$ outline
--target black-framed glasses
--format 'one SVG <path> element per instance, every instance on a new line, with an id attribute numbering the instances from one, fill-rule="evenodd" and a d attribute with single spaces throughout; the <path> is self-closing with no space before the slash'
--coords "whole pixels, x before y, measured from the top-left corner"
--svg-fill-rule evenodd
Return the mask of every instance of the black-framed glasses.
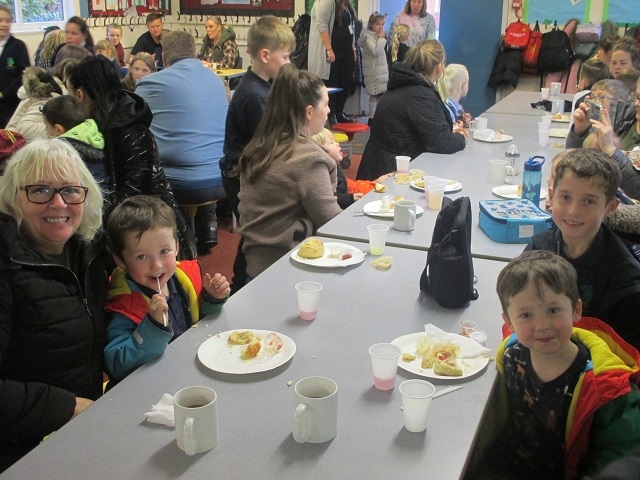
<path id="1" fill-rule="evenodd" d="M 38 204 L 44 204 L 50 202 L 54 197 L 56 193 L 60 194 L 63 201 L 67 204 L 81 204 L 85 202 L 88 190 L 87 187 L 73 185 L 57 188 L 46 185 L 27 185 L 19 188 L 26 192 L 27 198 L 31 203 Z"/>

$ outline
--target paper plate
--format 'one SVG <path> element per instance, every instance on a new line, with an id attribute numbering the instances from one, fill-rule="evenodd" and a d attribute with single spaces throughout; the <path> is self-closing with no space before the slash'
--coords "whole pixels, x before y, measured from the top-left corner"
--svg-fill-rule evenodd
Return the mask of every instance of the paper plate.
<path id="1" fill-rule="evenodd" d="M 463 185 L 459 182 L 454 180 L 444 179 L 447 180 L 447 184 L 445 188 L 445 193 L 453 193 L 462 190 Z M 425 190 L 424 186 L 419 186 L 415 184 L 415 180 L 410 181 L 410 187 L 417 190 L 424 192 Z"/>
<path id="2" fill-rule="evenodd" d="M 550 128 L 549 132 L 549 136 L 555 138 L 566 138 L 569 132 L 569 129 L 555 128 Z"/>
<path id="3" fill-rule="evenodd" d="M 492 192 L 495 196 L 506 199 L 517 199 L 521 198 L 518 192 L 518 185 L 504 185 L 500 186 L 497 186 L 492 189 Z M 541 188 L 540 199 L 546 199 L 548 193 L 546 189 Z"/>
<path id="4" fill-rule="evenodd" d="M 484 139 L 477 136 L 475 131 L 473 137 L 476 140 L 483 142 L 490 143 L 500 143 L 509 142 L 513 140 L 513 136 L 507 135 L 505 134 L 495 133 L 494 137 L 490 139 Z"/>
<path id="5" fill-rule="evenodd" d="M 364 253 L 356 247 L 344 243 L 332 242 L 324 242 L 325 252 L 322 258 L 311 259 L 303 258 L 298 255 L 299 248 L 295 249 L 290 255 L 293 260 L 300 263 L 312 266 L 324 268 L 341 268 L 361 263 L 364 259 Z M 340 257 L 336 258 L 331 257 L 331 250 L 334 248 L 338 249 L 342 252 Z M 352 257 L 344 260 L 342 260 L 342 253 L 351 253 Z"/>
<path id="6" fill-rule="evenodd" d="M 383 218 L 394 218 L 394 210 L 386 211 L 380 211 L 382 206 L 382 202 L 378 200 L 379 201 L 373 201 L 368 203 L 363 207 L 363 211 L 366 215 L 371 216 Z M 420 216 L 424 212 L 424 208 L 416 204 L 416 216 Z"/>
<path id="7" fill-rule="evenodd" d="M 571 119 L 571 114 L 562 114 L 561 117 L 552 116 L 552 122 L 563 123 L 570 123 Z"/>

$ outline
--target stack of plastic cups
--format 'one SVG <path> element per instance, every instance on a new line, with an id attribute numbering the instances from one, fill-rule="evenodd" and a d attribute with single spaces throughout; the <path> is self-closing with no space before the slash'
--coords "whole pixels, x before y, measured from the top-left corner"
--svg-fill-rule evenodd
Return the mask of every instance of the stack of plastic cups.
<path id="1" fill-rule="evenodd" d="M 539 146 L 543 147 L 547 146 L 550 133 L 550 129 L 551 117 L 543 117 L 542 121 L 538 122 L 538 138 Z"/>

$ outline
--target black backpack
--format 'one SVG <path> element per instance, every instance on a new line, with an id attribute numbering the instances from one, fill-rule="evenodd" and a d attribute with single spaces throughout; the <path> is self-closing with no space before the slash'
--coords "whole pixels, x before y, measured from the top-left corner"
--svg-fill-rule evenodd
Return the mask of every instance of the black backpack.
<path id="1" fill-rule="evenodd" d="M 472 300 L 478 299 L 478 293 L 474 286 L 474 272 L 470 246 L 471 242 L 471 226 L 472 220 L 471 205 L 469 197 L 462 197 L 453 201 L 445 196 L 443 206 L 437 217 L 432 238 L 432 242 L 427 254 L 427 263 L 420 279 L 420 289 L 430 294 L 442 307 L 451 308 L 460 308 L 467 307 Z"/>
<path id="2" fill-rule="evenodd" d="M 311 22 L 311 18 L 309 14 L 305 13 L 300 16 L 293 25 L 292 30 L 294 34 L 296 43 L 296 47 L 294 51 L 291 55 L 291 62 L 295 64 L 300 69 L 308 69 L 308 57 L 309 35 Z"/>
<path id="3" fill-rule="evenodd" d="M 558 28 L 555 24 L 553 29 L 542 36 L 542 42 L 538 58 L 538 67 L 541 72 L 555 72 L 567 70 L 571 67 L 574 58 L 574 54 L 570 39 L 566 32 Z"/>

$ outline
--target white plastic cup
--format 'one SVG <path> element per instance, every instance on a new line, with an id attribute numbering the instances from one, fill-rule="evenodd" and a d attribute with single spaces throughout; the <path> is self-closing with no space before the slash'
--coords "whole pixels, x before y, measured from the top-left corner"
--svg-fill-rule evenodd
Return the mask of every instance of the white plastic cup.
<path id="1" fill-rule="evenodd" d="M 443 183 L 437 182 L 432 182 L 427 186 L 428 194 L 429 205 L 429 209 L 434 210 L 440 210 L 442 206 L 446 185 L 446 181 Z"/>
<path id="2" fill-rule="evenodd" d="M 320 283 L 311 281 L 305 281 L 296 284 L 295 286 L 297 294 L 299 310 L 301 319 L 308 321 L 314 320 L 317 316 L 322 285 Z"/>
<path id="3" fill-rule="evenodd" d="M 428 201 L 428 186 L 431 182 L 436 180 L 440 180 L 440 178 L 436 176 L 425 176 L 423 177 L 424 183 L 424 191 L 425 197 Z"/>
<path id="4" fill-rule="evenodd" d="M 550 92 L 550 88 L 543 87 L 542 89 L 541 87 L 541 100 L 548 100 L 549 98 Z"/>
<path id="5" fill-rule="evenodd" d="M 426 430 L 428 422 L 428 415 L 429 409 L 435 390 L 434 384 L 423 380 L 413 379 L 402 382 L 399 387 L 402 398 L 402 407 L 404 419 L 404 427 L 410 432 L 418 433 Z"/>
<path id="6" fill-rule="evenodd" d="M 372 224 L 367 226 L 369 237 L 369 247 L 371 255 L 382 255 L 384 251 L 386 240 L 387 233 L 389 229 L 389 226 L 381 224 Z"/>
<path id="7" fill-rule="evenodd" d="M 397 156 L 395 157 L 396 161 L 396 171 L 399 173 L 405 173 L 409 172 L 409 166 L 411 159 L 411 157 L 407 156 Z"/>
<path id="8" fill-rule="evenodd" d="M 547 130 L 539 130 L 538 133 L 538 140 L 539 146 L 543 147 L 547 146 L 549 137 L 550 136 L 550 132 L 547 128 Z"/>
<path id="9" fill-rule="evenodd" d="M 561 86 L 562 86 L 560 82 L 551 82 L 550 87 L 550 97 L 558 97 L 560 94 L 561 90 Z"/>
<path id="10" fill-rule="evenodd" d="M 542 119 L 541 121 L 537 122 L 538 126 L 538 130 L 549 130 L 552 119 L 552 116 L 548 115 L 543 116 L 545 117 L 541 117 Z"/>
<path id="11" fill-rule="evenodd" d="M 398 365 L 402 350 L 396 345 L 389 343 L 379 343 L 372 345 L 369 349 L 369 353 L 371 358 L 374 384 L 377 389 L 384 391 L 394 389 Z"/>

